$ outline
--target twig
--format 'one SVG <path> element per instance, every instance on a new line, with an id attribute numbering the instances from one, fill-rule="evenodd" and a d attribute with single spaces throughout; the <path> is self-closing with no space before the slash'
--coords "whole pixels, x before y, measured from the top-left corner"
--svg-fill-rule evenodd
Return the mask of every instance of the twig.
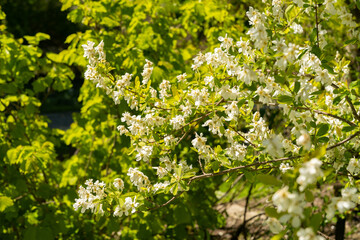
<path id="1" fill-rule="evenodd" d="M 334 240 L 334 238 L 332 238 L 319 231 L 317 231 L 318 234 L 325 238 L 330 240 Z"/>
<path id="2" fill-rule="evenodd" d="M 255 148 L 258 147 L 256 145 L 249 140 L 238 131 L 226 123 L 227 126 L 233 130 L 247 142 L 252 146 Z"/>
<path id="3" fill-rule="evenodd" d="M 360 116 L 358 115 L 356 110 L 353 104 L 348 96 L 345 96 L 345 99 L 348 103 L 351 109 L 353 115 L 359 122 L 360 120 Z M 336 89 L 340 88 L 335 84 L 330 85 Z"/>
<path id="4" fill-rule="evenodd" d="M 295 159 L 303 157 L 300 155 L 298 156 L 286 157 L 264 162 L 258 162 L 243 166 L 239 166 L 234 168 L 227 169 L 219 172 L 213 173 L 208 173 L 200 175 L 199 175 L 189 178 L 188 183 L 189 186 L 194 180 L 204 179 L 202 178 L 208 178 L 220 175 L 222 175 L 233 172 L 238 171 L 242 169 L 248 168 L 253 166 L 257 166 L 259 165 L 272 163 Z"/>
<path id="5" fill-rule="evenodd" d="M 354 138 L 360 134 L 360 131 L 357 131 L 357 132 L 345 139 L 331 146 L 326 148 L 326 150 L 329 150 L 337 147 L 349 141 Z"/>
<path id="6" fill-rule="evenodd" d="M 318 4 L 316 2 L 315 4 L 315 11 L 316 23 L 316 27 L 317 41 L 317 45 L 319 48 L 319 30 L 318 23 L 319 25 L 318 18 L 318 10 L 317 12 L 318 8 Z"/>
<path id="7" fill-rule="evenodd" d="M 205 174 L 205 172 L 202 165 L 200 157 L 200 156 L 199 154 L 198 160 L 200 168 L 203 174 Z"/>
<path id="8" fill-rule="evenodd" d="M 245 240 L 247 236 L 246 225 L 246 218 L 247 210 L 251 194 L 253 187 L 253 182 L 250 186 L 247 197 L 246 196 L 245 210 L 244 208 L 243 222 L 242 227 Z"/>
<path id="9" fill-rule="evenodd" d="M 238 176 L 231 185 L 231 187 L 219 198 L 219 202 L 228 195 L 235 185 L 243 178 L 244 174 L 242 174 Z"/>
<path id="10" fill-rule="evenodd" d="M 169 204 L 177 198 L 183 193 L 185 192 L 180 192 L 180 193 L 174 196 L 166 202 L 162 204 L 152 208 L 147 209 L 146 211 L 153 211 L 157 209 L 165 206 Z M 138 212 L 140 212 L 139 210 Z"/>
<path id="11" fill-rule="evenodd" d="M 329 113 L 318 110 L 315 110 L 311 109 L 311 111 L 312 111 L 319 114 L 329 116 L 335 118 L 344 122 L 345 122 L 351 126 L 357 126 L 356 124 L 351 121 L 348 120 L 342 117 Z M 296 107 L 296 109 L 304 109 L 309 110 L 309 108 L 303 107 Z"/>

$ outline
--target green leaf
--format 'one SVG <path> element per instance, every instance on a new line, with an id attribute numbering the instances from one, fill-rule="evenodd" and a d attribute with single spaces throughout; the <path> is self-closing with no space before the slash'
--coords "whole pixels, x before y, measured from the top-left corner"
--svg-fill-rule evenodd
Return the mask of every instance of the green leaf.
<path id="1" fill-rule="evenodd" d="M 313 194 L 310 190 L 306 189 L 305 192 L 305 200 L 308 202 L 313 202 L 314 200 L 315 199 Z"/>
<path id="2" fill-rule="evenodd" d="M 321 57 L 321 50 L 317 45 L 313 45 L 312 48 L 311 53 L 315 54 L 320 60 Z"/>
<path id="3" fill-rule="evenodd" d="M 291 17 L 292 15 L 291 13 L 295 6 L 296 5 L 292 4 L 288 6 L 285 11 L 285 15 L 287 20 L 289 21 L 293 18 Z"/>
<path id="4" fill-rule="evenodd" d="M 254 102 L 251 100 L 249 100 L 248 103 L 248 108 L 251 112 L 254 106 Z"/>
<path id="5" fill-rule="evenodd" d="M 359 41 L 355 38 L 347 40 L 344 42 L 344 46 L 346 46 L 350 44 L 355 44 Z"/>
<path id="6" fill-rule="evenodd" d="M 286 81 L 285 77 L 283 77 L 279 75 L 275 75 L 274 78 L 275 78 L 275 82 L 280 84 L 284 84 Z"/>
<path id="7" fill-rule="evenodd" d="M 317 125 L 320 126 L 316 134 L 317 137 L 326 135 L 328 132 L 330 128 L 330 126 L 331 125 L 327 124 L 322 123 L 322 124 Z"/>
<path id="8" fill-rule="evenodd" d="M 327 137 L 320 137 L 319 139 L 318 137 L 318 142 L 321 143 L 328 143 L 329 142 L 329 138 Z"/>
<path id="9" fill-rule="evenodd" d="M 322 217 L 321 213 L 315 213 L 317 214 L 313 214 L 310 221 L 310 226 L 313 228 L 314 232 L 318 232 L 317 231 L 322 222 Z"/>
<path id="10" fill-rule="evenodd" d="M 5 209 L 14 205 L 14 203 L 12 199 L 6 196 L 0 196 L 0 212 L 6 211 L 5 210 Z"/>
<path id="11" fill-rule="evenodd" d="M 281 103 L 290 103 L 294 102 L 294 98 L 292 96 L 284 95 L 279 95 L 277 99 L 278 102 Z"/>
<path id="12" fill-rule="evenodd" d="M 265 212 L 267 216 L 275 218 L 278 218 L 280 215 L 275 208 L 271 207 L 265 207 Z"/>
<path id="13" fill-rule="evenodd" d="M 6 14 L 2 11 L 1 12 L 1 7 L 0 9 L 0 20 L 2 20 L 6 18 Z"/>
<path id="14" fill-rule="evenodd" d="M 244 175 L 245 175 L 247 181 L 252 182 L 250 183 L 254 182 L 255 178 L 253 173 L 249 171 L 244 171 Z"/>
<path id="15" fill-rule="evenodd" d="M 211 167 L 214 172 L 218 172 L 218 171 L 220 167 L 220 163 L 218 161 L 214 161 L 211 163 Z"/>
<path id="16" fill-rule="evenodd" d="M 345 132 L 349 132 L 355 129 L 357 127 L 355 126 L 346 126 L 342 128 L 342 131 Z"/>
<path id="17" fill-rule="evenodd" d="M 312 158 L 316 158 L 320 159 L 322 157 L 326 154 L 326 151 L 327 145 L 324 145 L 318 148 L 311 154 Z"/>
<path id="18" fill-rule="evenodd" d="M 283 185 L 282 184 L 278 179 L 273 176 L 266 174 L 260 174 L 257 176 L 257 180 L 262 183 L 268 185 L 279 186 Z"/>
<path id="19" fill-rule="evenodd" d="M 298 92 L 300 89 L 300 82 L 295 82 L 294 87 L 294 91 L 293 89 L 294 93 L 298 93 Z"/>
<path id="20" fill-rule="evenodd" d="M 301 57 L 308 51 L 308 49 L 304 49 L 306 50 L 303 50 L 299 56 L 297 58 L 298 60 L 302 58 Z"/>
<path id="21" fill-rule="evenodd" d="M 288 230 L 285 230 L 276 235 L 271 238 L 271 240 L 281 240 L 285 238 L 283 238 L 287 231 Z"/>

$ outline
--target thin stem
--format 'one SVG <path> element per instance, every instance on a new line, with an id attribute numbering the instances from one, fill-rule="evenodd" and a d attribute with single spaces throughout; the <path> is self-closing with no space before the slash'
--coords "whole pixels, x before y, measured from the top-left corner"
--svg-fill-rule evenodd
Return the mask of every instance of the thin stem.
<path id="1" fill-rule="evenodd" d="M 247 235 L 246 222 L 246 216 L 248 207 L 251 194 L 253 188 L 253 184 L 251 184 L 249 189 L 248 196 L 247 194 L 246 200 L 244 212 L 243 219 L 243 227 L 242 225 L 244 237 L 246 240 Z"/>
<path id="2" fill-rule="evenodd" d="M 256 145 L 249 140 L 238 131 L 229 125 L 227 123 L 226 125 L 233 130 L 247 142 L 252 146 L 255 148 L 258 147 Z"/>
<path id="3" fill-rule="evenodd" d="M 319 114 L 329 116 L 342 121 L 345 122 L 351 126 L 357 126 L 356 124 L 351 121 L 348 120 L 342 117 L 329 113 L 318 110 L 314 110 L 310 109 L 310 111 L 312 111 Z M 300 109 L 309 110 L 309 109 L 310 108 L 300 107 L 296 107 L 296 109 Z"/>
<path id="4" fill-rule="evenodd" d="M 185 192 L 180 192 L 180 193 L 174 196 L 166 202 L 162 204 L 152 208 L 147 209 L 147 211 L 153 211 L 157 209 L 165 206 L 169 204 L 177 198 L 183 193 Z"/>
<path id="5" fill-rule="evenodd" d="M 188 183 L 189 186 L 193 181 L 205 178 L 208 178 L 216 176 L 222 175 L 233 172 L 243 169 L 255 166 L 272 163 L 278 162 L 295 159 L 303 157 L 300 155 L 298 156 L 286 157 L 264 162 L 258 162 L 243 166 L 240 166 L 233 168 L 228 169 L 214 173 L 208 173 L 200 175 L 199 175 L 189 178 Z"/>
<path id="6" fill-rule="evenodd" d="M 205 173 L 200 157 L 200 156 L 199 154 L 198 161 L 199 165 L 201 170 L 204 175 Z"/>
<path id="7" fill-rule="evenodd" d="M 326 148 L 326 150 L 330 150 L 339 146 L 349 141 L 354 138 L 360 134 L 360 131 L 357 131 L 357 132 L 345 139 L 331 146 Z"/>
<path id="8" fill-rule="evenodd" d="M 315 3 L 315 10 L 316 26 L 317 41 L 317 45 L 319 48 L 319 28 L 318 23 L 319 25 L 318 18 L 318 5 L 319 4 Z"/>
<path id="9" fill-rule="evenodd" d="M 345 96 L 345 99 L 348 103 L 351 109 L 353 115 L 359 122 L 360 120 L 360 116 L 358 115 L 356 110 L 353 104 L 348 96 Z M 336 89 L 340 88 L 336 85 L 334 84 L 330 85 Z"/>

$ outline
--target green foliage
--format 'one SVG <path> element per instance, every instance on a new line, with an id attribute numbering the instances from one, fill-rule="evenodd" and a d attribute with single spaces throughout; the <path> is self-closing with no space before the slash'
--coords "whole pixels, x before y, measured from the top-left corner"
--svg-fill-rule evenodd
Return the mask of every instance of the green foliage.
<path id="1" fill-rule="evenodd" d="M 161 190 L 155 195 L 146 192 L 139 194 L 128 178 L 123 180 L 128 193 L 123 194 L 112 185 L 115 178 L 126 176 L 129 167 L 136 167 L 155 182 L 157 178 L 151 166 L 159 165 L 160 159 L 154 158 L 148 162 L 134 161 L 138 146 L 146 146 L 139 135 L 131 139 L 119 135 L 117 127 L 122 124 L 121 116 L 126 111 L 137 114 L 154 107 L 156 102 L 148 94 L 150 87 L 158 87 L 164 78 L 170 80 L 172 99 L 163 106 L 167 115 L 175 118 L 179 105 L 187 97 L 186 85 L 176 80 L 176 76 L 186 72 L 189 86 L 204 86 L 203 75 L 190 69 L 193 59 L 199 52 L 211 51 L 218 46 L 218 37 L 227 34 L 238 41 L 250 29 L 245 14 L 250 4 L 259 10 L 264 8 L 263 2 L 213 0 L 209 1 L 123 0 L 60 0 L 68 19 L 84 31 L 72 32 L 63 43 L 68 47 L 59 52 L 45 51 L 40 47 L 42 43 L 55 37 L 42 32 L 17 38 L 6 30 L 6 14 L 0 10 L 0 167 L 0 178 L 0 239 L 11 239 L 199 239 L 210 238 L 209 230 L 224 227 L 225 217 L 214 209 L 214 205 L 245 197 L 264 198 L 286 185 L 293 192 L 299 185 L 296 179 L 302 166 L 314 158 L 324 159 L 324 164 L 334 164 L 326 159 L 327 146 L 357 131 L 357 124 L 347 122 L 341 129 L 324 122 L 317 122 L 312 111 L 303 127 L 309 130 L 315 150 L 309 152 L 305 145 L 297 150 L 302 157 L 292 159 L 293 170 L 280 175 L 280 161 L 271 163 L 272 155 L 257 155 L 270 149 L 252 144 L 240 135 L 234 137 L 234 141 L 246 143 L 246 150 L 251 156 L 238 161 L 230 161 L 226 151 L 227 141 L 208 135 L 208 145 L 214 148 L 214 161 L 200 161 L 198 150 L 190 145 L 194 132 L 207 134 L 203 124 L 188 124 L 183 129 L 185 133 L 170 155 L 176 163 L 185 160 L 194 167 L 190 170 L 179 164 L 174 170 L 169 188 Z M 72 89 L 76 73 L 83 73 L 87 64 L 82 46 L 89 41 L 100 42 L 105 42 L 106 59 L 112 65 L 100 64 L 97 68 L 111 83 L 126 72 L 133 74 L 131 85 L 142 107 L 130 109 L 125 99 L 116 103 L 106 92 L 87 80 L 82 86 L 77 100 L 81 103 L 80 113 L 73 113 L 74 122 L 67 131 L 48 128 L 49 120 L 39 111 L 51 95 Z M 321 23 L 327 29 L 333 29 L 338 32 L 328 39 L 331 43 L 323 48 L 319 44 L 319 28 L 313 25 L 314 6 L 305 4 L 310 13 L 303 18 L 303 8 L 284 0 L 284 18 L 279 22 L 269 13 L 267 33 L 270 41 L 290 36 L 290 24 L 303 21 L 310 31 L 291 36 L 294 43 L 312 46 L 297 55 L 298 61 L 310 53 L 319 58 L 319 66 L 333 74 L 338 74 L 352 62 L 327 53 L 335 49 L 355 62 L 360 59 L 351 55 L 347 49 L 360 42 L 355 38 L 342 42 L 348 32 L 344 26 L 333 20 Z M 307 76 L 318 88 L 303 105 L 298 97 L 303 89 L 303 79 L 297 76 L 295 63 L 281 69 L 275 68 L 276 60 L 286 54 L 270 49 L 255 49 L 256 60 L 251 67 L 257 71 L 274 73 L 274 83 L 287 90 L 274 97 L 275 105 L 292 105 L 297 109 L 308 109 L 312 102 L 319 109 L 332 112 L 325 99 L 326 89 L 312 76 Z M 279 110 L 277 116 L 261 103 L 256 84 L 241 83 L 236 87 L 249 93 L 236 103 L 242 116 L 239 122 L 218 128 L 221 135 L 230 127 L 246 133 L 253 127 L 250 123 L 261 116 L 252 114 L 257 111 L 271 126 L 271 133 L 282 131 L 286 136 L 293 125 L 278 119 L 286 116 Z M 102 204 L 106 214 L 79 213 L 73 210 L 77 187 L 87 179 L 102 179 L 111 190 L 108 201 Z M 344 104 L 344 100 L 356 102 L 360 93 L 360 81 L 353 81 L 346 87 L 339 87 L 333 91 L 337 96 L 331 101 L 333 105 Z M 193 115 L 202 121 L 214 116 L 225 117 L 223 100 L 213 95 L 210 104 Z M 326 221 L 317 206 L 305 206 L 303 224 L 317 232 Z M 136 214 L 121 218 L 110 215 L 112 206 L 123 205 L 127 197 L 136 197 L 141 203 Z M 148 134 L 163 145 L 154 146 L 154 156 L 165 155 L 167 150 L 164 146 L 162 136 L 176 132 L 165 124 Z M 236 81 L 226 77 L 227 66 L 218 71 L 207 65 L 206 71 L 214 77 L 214 85 L 219 88 L 225 84 L 235 85 Z M 154 64 L 151 80 L 143 86 L 141 74 L 146 58 Z M 337 171 L 327 170 L 318 182 L 330 184 L 339 179 Z M 340 155 L 342 164 L 347 164 L 356 153 L 350 146 L 345 153 L 335 149 L 335 154 Z M 315 185 L 304 190 L 304 199 L 310 204 L 317 196 Z M 281 218 L 286 214 L 268 205 L 264 210 L 268 217 Z M 281 239 L 286 234 L 297 234 L 289 222 L 288 230 L 281 231 L 271 239 Z M 202 174 L 206 177 L 198 181 L 193 177 Z M 262 162 L 271 162 L 270 167 L 262 166 Z M 339 169 L 346 172 L 346 165 L 339 165 Z M 346 119 L 351 119 L 349 113 L 341 114 Z M 248 60 L 244 57 L 239 60 L 243 65 Z M 358 74 L 353 71 L 349 74 L 356 78 Z M 230 49 L 231 54 L 237 55 L 234 49 Z M 268 13 L 273 9 L 265 8 Z"/>
<path id="2" fill-rule="evenodd" d="M 49 94 L 70 89 L 75 76 L 70 66 L 83 70 L 86 65 L 81 45 L 88 40 L 104 39 L 110 61 L 116 62 L 115 71 L 120 72 L 130 69 L 133 74 L 140 75 L 146 57 L 157 64 L 153 72 L 153 81 L 158 83 L 164 78 L 172 78 L 189 69 L 189 63 L 199 48 L 209 48 L 217 42 L 217 37 L 226 31 L 236 32 L 245 28 L 242 24 L 244 5 L 236 10 L 225 1 L 212 1 L 205 4 L 197 1 L 174 2 L 168 1 L 81 1 L 63 0 L 61 9 L 68 11 L 68 19 L 89 29 L 82 32 L 74 32 L 67 37 L 65 42 L 70 47 L 58 53 L 48 52 L 44 53 L 38 46 L 42 41 L 50 39 L 49 35 L 41 33 L 16 39 L 9 33 L 5 31 L 5 24 L 1 25 L 0 87 L 1 135 L 0 147 L 1 165 L 5 170 L 1 175 L 1 182 L 4 187 L 1 193 L 1 237 L 34 239 L 75 238 L 108 238 L 121 229 L 123 237 L 146 239 L 150 236 L 184 238 L 189 234 L 205 236 L 208 229 L 223 225 L 221 218 L 212 207 L 216 203 L 216 198 L 204 195 L 204 188 L 193 190 L 182 204 L 174 208 L 160 209 L 141 220 L 133 218 L 122 221 L 100 218 L 101 227 L 89 216 L 81 216 L 74 212 L 71 206 L 75 197 L 75 188 L 87 178 L 101 179 L 108 181 L 125 174 L 132 161 L 128 156 L 129 141 L 123 137 L 119 137 L 116 131 L 121 115 L 127 108 L 123 102 L 116 109 L 112 100 L 103 92 L 86 82 L 81 89 L 79 99 L 82 104 L 81 113 L 73 115 L 75 121 L 67 132 L 48 128 L 48 119 L 40 114 L 40 109 Z M 59 149 L 66 144 L 76 149 L 76 153 L 61 161 L 63 154 Z M 203 196 L 202 204 L 189 208 L 194 200 L 199 195 Z M 166 202 L 169 198 L 159 196 L 158 201 Z M 173 224 L 168 228 L 163 228 L 169 221 Z M 0 12 L 1 19 L 5 19 L 5 14 Z M 213 187 L 211 183 L 207 188 L 211 191 Z"/>

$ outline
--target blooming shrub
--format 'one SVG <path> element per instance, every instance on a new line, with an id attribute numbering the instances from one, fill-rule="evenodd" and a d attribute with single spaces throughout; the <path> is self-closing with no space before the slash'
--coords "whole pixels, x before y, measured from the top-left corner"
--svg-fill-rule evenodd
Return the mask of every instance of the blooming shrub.
<path id="1" fill-rule="evenodd" d="M 152 83 L 151 74 L 155 65 L 147 59 L 140 79 L 128 73 L 118 76 L 112 72 L 111 62 L 106 62 L 103 41 L 97 47 L 90 41 L 84 46 L 84 56 L 90 61 L 85 76 L 113 99 L 117 105 L 124 99 L 132 111 L 123 113 L 121 118 L 122 124 L 117 127 L 122 134 L 130 138 L 134 160 L 146 162 L 149 170 L 155 169 L 157 177 L 150 178 L 137 169 L 130 168 L 128 173 L 132 186 L 124 189 L 124 194 L 119 195 L 110 188 L 108 198 L 103 201 L 110 215 L 118 216 L 119 208 L 129 209 L 131 199 L 126 194 L 136 195 L 139 203 L 132 203 L 132 212 L 149 211 L 152 207 L 168 205 L 183 193 L 188 191 L 201 179 L 234 173 L 244 173 L 279 190 L 273 193 L 273 205 L 266 208 L 267 214 L 279 221 L 269 227 L 280 236 L 291 233 L 299 239 L 323 239 L 322 235 L 317 235 L 321 222 L 331 220 L 335 216 L 355 207 L 359 200 L 353 173 L 357 174 L 355 157 L 358 147 L 358 137 L 357 122 L 360 118 L 357 103 L 358 81 L 351 81 L 349 61 L 335 50 L 343 46 L 337 45 L 335 33 L 330 28 L 337 22 L 347 30 L 348 43 L 360 41 L 357 25 L 348 9 L 339 2 L 296 1 L 292 2 L 271 1 L 262 13 L 251 6 L 246 13 L 249 19 L 250 29 L 237 41 L 227 35 L 218 37 L 221 45 L 210 52 L 200 53 L 193 58 L 192 71 L 184 73 L 172 79 L 164 80 L 159 84 Z M 337 180 L 343 182 L 342 198 L 335 198 L 330 202 L 325 199 L 322 206 L 309 206 L 315 198 L 323 198 L 318 188 Z M 283 119 L 279 128 L 271 128 L 258 109 L 273 107 L 278 109 Z M 155 203 L 151 201 L 158 194 L 174 195 L 165 203 Z M 198 156 L 181 154 L 183 148 L 191 149 Z M 120 206 L 114 204 L 120 199 Z"/>

